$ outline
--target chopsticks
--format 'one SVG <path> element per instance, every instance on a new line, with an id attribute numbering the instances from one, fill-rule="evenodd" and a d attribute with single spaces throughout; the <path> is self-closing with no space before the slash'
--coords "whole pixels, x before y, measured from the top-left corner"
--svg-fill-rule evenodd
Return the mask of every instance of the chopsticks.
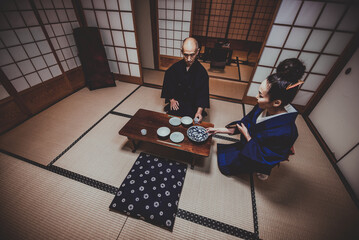
<path id="1" fill-rule="evenodd" d="M 160 140 L 156 140 L 159 142 L 164 143 L 175 146 L 180 147 L 182 146 L 178 144 L 177 144 L 164 141 Z"/>

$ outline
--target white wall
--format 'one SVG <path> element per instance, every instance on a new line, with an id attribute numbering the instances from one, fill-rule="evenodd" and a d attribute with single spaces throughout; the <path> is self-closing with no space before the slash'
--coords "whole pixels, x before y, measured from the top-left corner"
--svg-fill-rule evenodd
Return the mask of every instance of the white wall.
<path id="1" fill-rule="evenodd" d="M 140 1 L 133 1 L 135 10 L 135 17 L 136 27 L 140 51 L 140 58 L 141 64 L 143 68 L 147 68 L 154 69 L 153 45 L 152 38 L 151 20 L 150 13 L 150 0 L 142 0 Z"/>

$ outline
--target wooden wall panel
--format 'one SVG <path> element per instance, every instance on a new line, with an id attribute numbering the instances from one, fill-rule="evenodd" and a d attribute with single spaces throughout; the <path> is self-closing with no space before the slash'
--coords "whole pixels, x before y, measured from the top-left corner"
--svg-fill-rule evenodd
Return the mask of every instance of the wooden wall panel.
<path id="1" fill-rule="evenodd" d="M 28 118 L 28 115 L 23 112 L 16 103 L 12 97 L 8 97 L 0 102 L 0 133 L 2 133 L 11 128 L 19 124 L 24 121 Z"/>

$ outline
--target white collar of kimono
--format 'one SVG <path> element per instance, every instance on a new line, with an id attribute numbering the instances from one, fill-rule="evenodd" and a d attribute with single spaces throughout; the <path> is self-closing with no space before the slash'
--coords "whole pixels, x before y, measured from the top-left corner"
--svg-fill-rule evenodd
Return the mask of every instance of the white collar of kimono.
<path id="1" fill-rule="evenodd" d="M 266 110 L 262 111 L 262 112 L 258 117 L 256 121 L 256 125 L 257 124 L 270 119 L 275 117 L 279 117 L 278 116 L 286 114 L 293 113 L 297 112 L 295 108 L 291 105 L 289 104 L 284 107 L 284 108 L 286 111 L 287 112 L 276 114 L 277 115 L 266 116 L 267 111 Z"/>

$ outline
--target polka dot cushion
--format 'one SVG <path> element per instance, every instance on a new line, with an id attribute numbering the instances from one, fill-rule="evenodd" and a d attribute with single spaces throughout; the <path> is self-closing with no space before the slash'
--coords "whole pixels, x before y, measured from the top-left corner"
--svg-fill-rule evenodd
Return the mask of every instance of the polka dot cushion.
<path id="1" fill-rule="evenodd" d="M 135 162 L 132 168 L 123 182 L 110 206 L 111 209 L 119 211 L 133 217 L 142 219 L 153 224 L 167 229 L 172 231 L 176 214 L 178 209 L 178 204 L 187 169 L 187 165 L 151 155 L 149 154 L 141 153 Z"/>

